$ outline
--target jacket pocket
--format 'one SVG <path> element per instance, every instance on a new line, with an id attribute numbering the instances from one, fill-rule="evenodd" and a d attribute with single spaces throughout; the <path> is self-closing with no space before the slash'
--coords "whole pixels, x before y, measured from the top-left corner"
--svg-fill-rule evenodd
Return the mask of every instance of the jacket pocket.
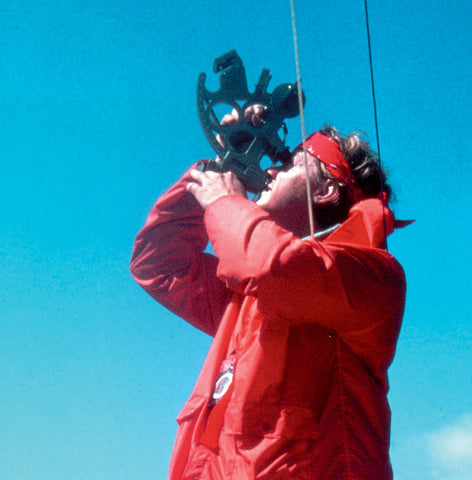
<path id="1" fill-rule="evenodd" d="M 185 421 L 189 420 L 197 416 L 198 416 L 199 412 L 203 409 L 207 401 L 207 397 L 191 396 L 185 404 L 179 413 L 176 418 L 177 422 L 179 425 Z"/>
<path id="2" fill-rule="evenodd" d="M 226 413 L 224 430 L 230 434 L 258 437 L 297 439 L 314 439 L 318 438 L 318 423 L 316 420 L 315 414 L 312 410 L 293 406 L 279 406 L 256 404 L 242 406 L 238 405 L 230 404 Z"/>

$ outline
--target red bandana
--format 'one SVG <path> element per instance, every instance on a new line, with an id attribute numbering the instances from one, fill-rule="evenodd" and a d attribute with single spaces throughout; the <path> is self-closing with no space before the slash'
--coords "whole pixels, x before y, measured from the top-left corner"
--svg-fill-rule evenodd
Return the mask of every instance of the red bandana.
<path id="1" fill-rule="evenodd" d="M 352 171 L 348 163 L 342 154 L 336 141 L 325 135 L 319 132 L 316 132 L 307 138 L 305 143 L 306 151 L 315 157 L 324 164 L 330 173 L 337 179 L 344 183 L 349 189 L 356 203 L 364 198 L 363 192 L 358 186 Z M 297 148 L 303 148 L 302 144 Z"/>

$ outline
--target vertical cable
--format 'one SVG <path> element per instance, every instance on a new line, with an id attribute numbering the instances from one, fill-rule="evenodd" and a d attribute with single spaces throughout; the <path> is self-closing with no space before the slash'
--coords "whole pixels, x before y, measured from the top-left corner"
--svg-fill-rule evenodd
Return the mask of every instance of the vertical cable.
<path id="1" fill-rule="evenodd" d="M 296 67 L 297 79 L 298 100 L 299 106 L 303 146 L 306 181 L 307 200 L 308 206 L 308 212 L 311 238 L 314 239 L 314 223 L 312 199 L 311 187 L 307 157 L 306 146 L 306 136 L 303 103 L 303 95 L 301 87 L 301 82 L 299 60 L 297 35 L 294 4 L 294 0 L 290 0 L 292 25 L 294 46 Z"/>
<path id="2" fill-rule="evenodd" d="M 368 47 L 370 70 L 372 92 L 374 115 L 376 138 L 378 157 L 379 167 L 380 171 L 379 176 L 381 193 L 384 193 L 385 189 L 382 173 L 382 167 L 380 147 L 379 132 L 376 99 L 373 66 L 370 32 L 368 10 L 368 1 L 364 0 L 365 11 L 366 27 Z M 387 230 L 385 214 L 385 210 L 387 206 L 387 200 L 382 197 L 383 209 L 382 207 L 385 244 L 385 248 L 388 252 L 387 235 Z"/>

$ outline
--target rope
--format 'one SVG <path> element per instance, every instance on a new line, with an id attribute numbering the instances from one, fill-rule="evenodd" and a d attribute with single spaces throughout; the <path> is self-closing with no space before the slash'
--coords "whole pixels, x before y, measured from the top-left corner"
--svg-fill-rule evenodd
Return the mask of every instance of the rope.
<path id="1" fill-rule="evenodd" d="M 306 135 L 303 104 L 303 95 L 301 87 L 301 81 L 299 61 L 298 46 L 295 13 L 294 4 L 294 0 L 290 0 L 292 25 L 295 56 L 297 80 L 298 99 L 300 115 L 303 148 L 304 154 L 304 159 L 306 182 L 308 212 L 311 238 L 314 239 L 314 222 L 311 187 L 307 157 L 306 144 Z"/>
<path id="2" fill-rule="evenodd" d="M 377 109 L 375 89 L 373 65 L 370 32 L 368 10 L 368 1 L 364 0 L 367 38 L 369 58 L 370 70 L 372 93 L 374 115 L 376 138 L 378 156 L 378 160 L 380 172 L 379 176 L 381 193 L 385 191 L 385 187 L 382 174 L 382 167 L 380 147 L 379 131 Z M 387 229 L 385 213 L 386 205 L 387 201 L 382 199 L 383 205 L 383 220 L 385 244 L 386 251 L 388 251 L 387 234 Z"/>
<path id="3" fill-rule="evenodd" d="M 314 223 L 312 199 L 306 148 L 306 135 L 303 104 L 303 96 L 301 86 L 301 82 L 296 24 L 294 0 L 290 0 L 291 14 L 294 46 L 296 67 L 298 96 L 304 156 L 308 210 L 311 237 L 314 239 Z M 368 1 L 364 0 L 366 25 L 370 70 L 372 92 L 376 139 L 379 166 L 380 172 L 379 176 L 381 193 L 385 191 L 384 181 L 381 173 L 382 168 L 378 120 L 373 66 L 371 42 L 368 9 Z M 383 217 L 384 234 L 385 242 L 385 248 L 388 252 L 386 216 L 385 217 L 386 200 L 382 200 L 384 209 L 382 209 Z"/>

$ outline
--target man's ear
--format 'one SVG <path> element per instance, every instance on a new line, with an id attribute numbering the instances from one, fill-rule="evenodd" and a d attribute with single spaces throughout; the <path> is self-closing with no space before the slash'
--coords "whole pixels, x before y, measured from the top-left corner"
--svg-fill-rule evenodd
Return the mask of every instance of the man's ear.
<path id="1" fill-rule="evenodd" d="M 339 201 L 340 193 L 340 188 L 339 183 L 335 180 L 329 178 L 321 185 L 320 185 L 318 190 L 314 193 L 313 197 L 313 201 L 315 205 L 324 206 L 331 204 L 335 204 Z"/>

